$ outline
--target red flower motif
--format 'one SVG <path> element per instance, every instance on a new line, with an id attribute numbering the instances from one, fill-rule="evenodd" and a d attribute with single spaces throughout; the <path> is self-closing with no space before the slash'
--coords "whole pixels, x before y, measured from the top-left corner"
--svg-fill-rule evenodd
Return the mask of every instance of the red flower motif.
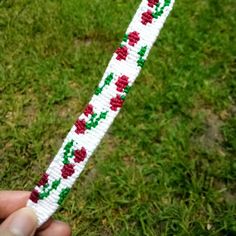
<path id="1" fill-rule="evenodd" d="M 124 100 L 120 97 L 122 96 L 118 95 L 116 97 L 111 99 L 110 102 L 111 108 L 110 106 L 111 110 L 116 111 L 117 111 L 118 108 L 121 108 L 124 102 Z"/>
<path id="2" fill-rule="evenodd" d="M 116 59 L 120 61 L 122 60 L 126 60 L 126 58 L 128 54 L 128 48 L 126 46 L 122 46 L 118 48 L 115 52 L 117 55 Z"/>
<path id="3" fill-rule="evenodd" d="M 30 198 L 29 198 L 32 202 L 37 203 L 39 199 L 39 193 L 35 188 L 31 193 Z"/>
<path id="4" fill-rule="evenodd" d="M 142 13 L 142 22 L 141 20 L 142 24 L 146 25 L 148 23 L 152 23 L 153 18 L 152 13 L 153 12 L 149 10 L 146 12 Z"/>
<path id="5" fill-rule="evenodd" d="M 82 161 L 84 161 L 85 157 L 86 159 L 87 154 L 86 150 L 83 146 L 80 150 L 75 150 L 74 153 L 75 156 L 74 161 L 78 163 Z"/>
<path id="6" fill-rule="evenodd" d="M 65 164 L 61 170 L 62 176 L 65 180 L 66 179 L 71 176 L 72 176 L 75 171 L 74 170 L 74 165 L 72 164 Z"/>
<path id="7" fill-rule="evenodd" d="M 37 185 L 37 186 L 41 187 L 39 186 L 44 186 L 47 182 L 48 184 L 48 179 L 49 175 L 46 173 L 44 173 Z"/>
<path id="8" fill-rule="evenodd" d="M 75 124 L 76 128 L 75 132 L 78 134 L 84 134 L 84 133 L 86 129 L 86 123 L 84 119 L 82 120 L 80 120 L 78 119 Z"/>
<path id="9" fill-rule="evenodd" d="M 117 82 L 115 84 L 117 87 L 117 91 L 122 92 L 124 88 L 128 85 L 128 79 L 130 79 L 126 76 L 124 75 L 120 77 L 119 77 Z"/>
<path id="10" fill-rule="evenodd" d="M 89 114 L 93 114 L 94 113 L 93 110 L 93 106 L 90 104 L 88 104 L 84 111 L 84 113 L 87 117 Z"/>
<path id="11" fill-rule="evenodd" d="M 135 31 L 133 32 L 131 32 L 128 36 L 129 41 L 129 45 L 133 46 L 140 40 L 139 33 Z"/>
<path id="12" fill-rule="evenodd" d="M 159 4 L 159 0 L 148 0 L 148 6 L 151 7 L 155 6 L 158 2 Z"/>

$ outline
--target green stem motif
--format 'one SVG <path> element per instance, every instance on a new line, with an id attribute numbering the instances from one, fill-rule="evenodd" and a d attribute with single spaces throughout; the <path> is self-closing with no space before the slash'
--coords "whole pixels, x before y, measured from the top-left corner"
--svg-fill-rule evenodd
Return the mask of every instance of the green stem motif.
<path id="1" fill-rule="evenodd" d="M 87 129 L 96 128 L 99 123 L 100 120 L 102 119 L 106 119 L 106 118 L 108 111 L 106 112 L 101 112 L 99 116 L 97 113 L 92 114 L 91 118 L 90 119 L 86 124 L 86 127 Z"/>
<path id="2" fill-rule="evenodd" d="M 102 87 L 97 87 L 95 91 L 95 94 L 98 95 L 101 93 L 102 93 L 103 90 L 105 86 L 110 85 L 111 81 L 113 80 L 114 74 L 112 73 L 110 73 L 106 78 L 104 83 Z"/>
<path id="3" fill-rule="evenodd" d="M 70 163 L 69 158 L 72 158 L 74 155 L 74 149 L 71 147 L 73 147 L 73 143 L 74 141 L 72 140 L 66 144 L 64 148 L 63 164 L 68 164 Z"/>
<path id="4" fill-rule="evenodd" d="M 143 46 L 145 47 L 141 47 L 140 51 L 138 53 L 140 56 L 137 62 L 138 66 L 143 67 L 145 62 L 145 59 L 143 58 L 147 50 L 147 46 Z"/>
<path id="5" fill-rule="evenodd" d="M 43 191 L 39 194 L 39 199 L 43 199 L 48 197 L 50 195 L 51 191 L 56 190 L 59 185 L 60 185 L 61 179 L 60 177 L 60 179 L 53 181 L 51 186 L 48 184 L 47 184 L 43 187 Z"/>
<path id="6" fill-rule="evenodd" d="M 66 188 L 62 189 L 62 190 L 59 195 L 58 205 L 59 204 L 60 205 L 62 205 L 63 202 L 66 197 L 70 191 L 70 188 Z"/>
<path id="7" fill-rule="evenodd" d="M 156 19 L 163 14 L 164 8 L 170 5 L 171 1 L 172 0 L 165 0 L 165 2 L 163 6 L 159 9 L 160 3 L 157 3 L 156 5 L 155 12 L 151 15 Z"/>

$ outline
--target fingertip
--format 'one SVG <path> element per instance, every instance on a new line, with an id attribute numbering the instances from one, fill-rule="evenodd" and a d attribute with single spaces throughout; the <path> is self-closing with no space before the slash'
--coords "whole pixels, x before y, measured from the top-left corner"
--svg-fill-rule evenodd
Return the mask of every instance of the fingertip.
<path id="1" fill-rule="evenodd" d="M 26 207 L 18 210 L 13 213 L 2 223 L 0 227 L 7 232 L 11 233 L 13 235 L 31 235 L 36 231 L 37 225 L 37 220 L 36 216 L 34 212 L 31 208 Z"/>
<path id="2" fill-rule="evenodd" d="M 71 236 L 71 229 L 69 225 L 63 222 L 59 221 L 52 221 L 47 228 L 43 228 L 42 230 L 38 231 L 36 235 L 39 236 L 49 236 L 53 235 L 62 236 Z"/>
<path id="3" fill-rule="evenodd" d="M 26 191 L 0 191 L 0 219 L 4 219 L 17 210 L 25 206 L 28 199 L 30 195 L 30 192 Z"/>
<path id="4" fill-rule="evenodd" d="M 70 236 L 71 236 L 72 230 L 71 232 L 71 227 L 67 224 L 63 222 L 59 221 L 56 221 L 55 224 L 56 224 L 58 229 L 59 229 L 60 232 L 61 230 L 61 235 Z"/>

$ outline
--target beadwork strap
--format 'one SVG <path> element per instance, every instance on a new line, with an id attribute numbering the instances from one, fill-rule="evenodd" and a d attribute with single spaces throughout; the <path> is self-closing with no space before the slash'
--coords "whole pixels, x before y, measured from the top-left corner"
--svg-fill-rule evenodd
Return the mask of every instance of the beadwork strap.
<path id="1" fill-rule="evenodd" d="M 148 54 L 174 4 L 174 0 L 142 0 L 142 1 L 125 34 L 121 44 L 114 53 L 103 76 L 90 101 L 69 132 L 57 154 L 47 170 L 43 175 L 31 194 L 26 206 L 32 207 L 38 218 L 38 224 L 39 226 L 47 220 L 57 209 L 62 203 L 64 199 L 69 192 L 73 184 L 84 168 L 88 160 L 98 145 L 120 110 L 133 83 L 144 64 Z"/>

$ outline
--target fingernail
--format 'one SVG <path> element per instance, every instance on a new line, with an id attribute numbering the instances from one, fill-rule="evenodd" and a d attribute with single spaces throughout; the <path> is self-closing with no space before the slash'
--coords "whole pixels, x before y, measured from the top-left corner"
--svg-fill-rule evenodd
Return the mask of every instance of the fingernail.
<path id="1" fill-rule="evenodd" d="M 22 208 L 14 213 L 12 216 L 11 220 L 9 223 L 9 230 L 16 236 L 24 236 L 33 235 L 36 230 L 37 226 L 37 220 L 35 214 L 32 209 L 28 208 Z"/>

